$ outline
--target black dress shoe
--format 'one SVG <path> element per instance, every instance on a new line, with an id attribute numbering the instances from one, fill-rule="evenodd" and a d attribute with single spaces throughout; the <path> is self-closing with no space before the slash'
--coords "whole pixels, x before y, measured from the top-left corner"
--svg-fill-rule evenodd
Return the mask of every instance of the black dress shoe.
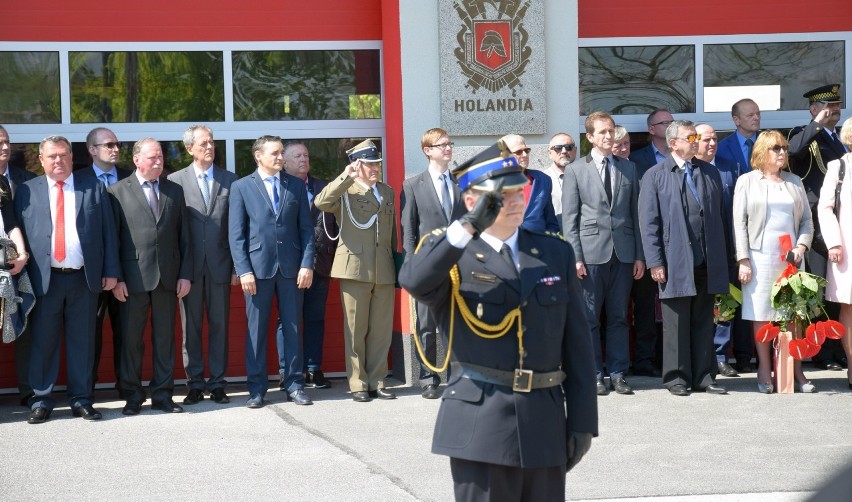
<path id="1" fill-rule="evenodd" d="M 596 380 L 596 392 L 598 396 L 605 396 L 609 394 L 609 389 L 604 382 L 603 377 L 598 377 Z"/>
<path id="2" fill-rule="evenodd" d="M 377 390 L 369 391 L 368 393 L 370 397 L 379 399 L 388 400 L 396 399 L 396 394 L 383 388 L 382 388 Z"/>
<path id="3" fill-rule="evenodd" d="M 102 414 L 99 411 L 95 410 L 91 404 L 84 404 L 76 407 L 72 407 L 72 415 L 75 417 L 81 417 L 85 420 L 99 420 L 102 418 Z"/>
<path id="4" fill-rule="evenodd" d="M 440 398 L 441 394 L 436 384 L 428 384 L 422 389 L 421 396 L 426 399 L 435 399 Z"/>
<path id="5" fill-rule="evenodd" d="M 689 396 L 690 394 L 688 390 L 685 385 L 679 384 L 675 384 L 668 388 L 668 390 L 672 395 L 679 396 Z"/>
<path id="6" fill-rule="evenodd" d="M 230 402 L 229 398 L 226 394 L 223 388 L 216 388 L 211 391 L 211 400 L 219 404 L 226 404 Z"/>
<path id="7" fill-rule="evenodd" d="M 827 361 L 821 360 L 814 363 L 814 365 L 818 368 L 825 370 L 835 371 L 839 371 L 843 369 L 841 365 L 833 361 Z"/>
<path id="8" fill-rule="evenodd" d="M 721 361 L 717 363 L 718 367 L 718 371 L 720 375 L 727 377 L 738 377 L 739 375 L 737 371 L 725 361 Z"/>
<path id="9" fill-rule="evenodd" d="M 39 424 L 43 423 L 48 420 L 51 414 L 51 410 L 42 407 L 38 407 L 33 409 L 29 415 L 27 421 L 30 424 Z"/>
<path id="10" fill-rule="evenodd" d="M 183 404 L 192 405 L 196 404 L 199 402 L 204 400 L 204 395 L 202 390 L 198 389 L 191 389 L 187 395 L 183 400 Z"/>
<path id="11" fill-rule="evenodd" d="M 306 374 L 304 387 L 308 388 L 325 389 L 331 387 L 331 382 L 326 378 L 321 370 L 314 371 L 308 371 Z"/>
<path id="12" fill-rule="evenodd" d="M 173 402 L 173 400 L 169 399 L 161 402 L 152 403 L 152 409 L 162 411 L 168 413 L 181 413 L 184 411 L 182 407 Z"/>
<path id="13" fill-rule="evenodd" d="M 632 374 L 636 376 L 661 377 L 662 375 L 661 371 L 654 367 L 649 365 L 642 365 L 636 366 L 632 369 Z"/>
<path id="14" fill-rule="evenodd" d="M 293 402 L 297 405 L 311 405 L 314 403 L 307 394 L 302 389 L 298 389 L 288 394 L 288 400 Z"/>
<path id="15" fill-rule="evenodd" d="M 141 411 L 141 404 L 133 402 L 127 402 L 122 410 L 122 414 L 129 416 L 138 415 Z"/>
<path id="16" fill-rule="evenodd" d="M 703 389 L 706 393 L 713 394 L 721 395 L 723 394 L 727 394 L 727 390 L 723 387 L 715 383 L 709 385 Z"/>
<path id="17" fill-rule="evenodd" d="M 626 395 L 633 395 L 633 390 L 624 377 L 619 377 L 611 380 L 612 389 L 613 388 L 617 394 Z"/>
<path id="18" fill-rule="evenodd" d="M 352 393 L 352 397 L 353 401 L 358 402 L 368 402 L 372 399 L 368 391 L 356 391 Z"/>

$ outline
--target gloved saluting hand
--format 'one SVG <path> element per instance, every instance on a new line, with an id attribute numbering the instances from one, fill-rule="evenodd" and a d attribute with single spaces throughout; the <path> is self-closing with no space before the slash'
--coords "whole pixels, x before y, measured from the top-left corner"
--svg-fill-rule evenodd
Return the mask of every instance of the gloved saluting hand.
<path id="1" fill-rule="evenodd" d="M 473 237 L 478 238 L 481 233 L 492 225 L 496 219 L 503 205 L 503 199 L 502 192 L 503 180 L 501 179 L 497 183 L 493 191 L 482 192 L 474 206 L 471 210 L 459 219 L 462 224 L 467 223 L 474 229 Z"/>

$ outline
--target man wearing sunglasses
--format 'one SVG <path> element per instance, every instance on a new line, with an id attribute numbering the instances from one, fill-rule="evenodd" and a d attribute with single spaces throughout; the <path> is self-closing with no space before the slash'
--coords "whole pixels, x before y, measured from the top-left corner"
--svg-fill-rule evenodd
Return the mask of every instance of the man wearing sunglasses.
<path id="1" fill-rule="evenodd" d="M 725 395 L 726 390 L 715 383 L 714 332 L 713 317 L 714 295 L 728 292 L 727 257 L 723 216 L 722 182 L 717 168 L 697 158 L 699 136 L 692 121 L 676 120 L 669 125 L 666 134 L 671 152 L 666 159 L 649 170 L 643 178 L 639 201 L 639 218 L 645 260 L 652 279 L 658 284 L 662 307 L 664 339 L 663 356 L 663 384 L 674 396 L 687 396 L 691 391 Z"/>
<path id="2" fill-rule="evenodd" d="M 100 181 L 105 188 L 130 175 L 132 171 L 117 167 L 121 145 L 118 141 L 116 135 L 109 129 L 102 127 L 96 127 L 89 132 L 86 139 L 87 148 L 92 158 L 92 165 L 79 171 L 79 175 L 91 175 Z M 106 317 L 109 316 L 113 342 L 113 366 L 115 373 L 115 381 L 118 382 L 120 358 L 122 348 L 121 337 L 120 303 L 114 296 L 111 291 L 103 291 L 99 295 L 95 328 L 95 353 L 92 373 L 92 385 L 97 384 L 99 367 L 103 344 L 103 325 Z"/>
<path id="3" fill-rule="evenodd" d="M 531 148 L 527 146 L 523 137 L 516 134 L 508 134 L 501 139 L 517 160 L 518 165 L 523 169 L 523 173 L 531 183 L 524 188 L 524 195 L 526 206 L 522 227 L 529 230 L 539 231 L 560 232 L 562 227 L 556 217 L 552 200 L 553 185 L 549 176 L 540 170 L 529 169 Z"/>
<path id="4" fill-rule="evenodd" d="M 548 154 L 552 162 L 544 172 L 551 178 L 552 186 L 551 200 L 557 220 L 561 226 L 562 220 L 562 192 L 563 180 L 566 167 L 575 160 L 577 152 L 575 141 L 570 135 L 561 132 L 554 135 L 549 142 L 548 150 Z"/>
<path id="5" fill-rule="evenodd" d="M 839 121 L 842 103 L 839 84 L 829 84 L 810 90 L 802 95 L 808 99 L 812 120 L 804 127 L 800 126 L 791 130 L 789 138 L 789 162 L 791 171 L 801 178 L 813 213 L 815 214 L 821 188 L 825 177 L 826 165 L 831 161 L 841 158 L 847 151 L 845 146 L 841 143 L 836 126 Z M 814 236 L 812 246 L 807 255 L 806 266 L 811 273 L 826 277 L 828 251 L 821 232 L 818 219 L 814 219 Z M 820 368 L 838 371 L 847 366 L 848 362 L 838 340 L 827 340 L 818 354 L 812 359 L 815 365 Z M 826 310 L 830 319 L 837 319 L 839 314 L 839 306 L 833 302 L 826 302 Z M 844 176 L 848 179 L 850 167 Z"/>

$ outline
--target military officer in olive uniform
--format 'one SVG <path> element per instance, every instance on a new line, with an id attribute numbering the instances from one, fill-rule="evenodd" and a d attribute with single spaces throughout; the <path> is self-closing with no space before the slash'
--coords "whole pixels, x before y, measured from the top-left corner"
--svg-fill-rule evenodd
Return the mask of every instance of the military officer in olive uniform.
<path id="1" fill-rule="evenodd" d="M 397 250 L 397 237 L 393 188 L 377 180 L 382 166 L 382 159 L 372 141 L 366 140 L 347 151 L 350 163 L 340 175 L 326 186 L 314 199 L 315 206 L 322 211 L 333 213 L 339 223 L 340 235 L 330 276 L 339 279 L 344 315 L 344 336 L 347 376 L 353 401 L 366 402 L 373 398 L 394 399 L 395 393 L 384 389 L 384 379 L 388 372 L 387 357 L 391 342 L 394 301 L 395 268 L 392 251 Z"/>
<path id="2" fill-rule="evenodd" d="M 444 229 L 436 230 L 423 239 L 416 253 L 407 257 L 400 274 L 400 283 L 415 299 L 432 307 L 452 358 L 452 377 L 443 395 L 433 437 L 432 452 L 450 457 L 456 500 L 565 500 L 565 474 L 585 455 L 598 431 L 594 362 L 589 327 L 584 317 L 582 292 L 575 271 L 575 257 L 570 245 L 558 237 L 521 228 L 525 209 L 523 190 L 528 181 L 510 153 L 500 142 L 453 170 L 469 212 Z"/>

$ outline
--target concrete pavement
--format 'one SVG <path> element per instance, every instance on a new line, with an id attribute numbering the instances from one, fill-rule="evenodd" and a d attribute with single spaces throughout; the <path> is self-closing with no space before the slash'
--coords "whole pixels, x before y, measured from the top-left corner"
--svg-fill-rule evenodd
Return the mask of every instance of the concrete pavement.
<path id="1" fill-rule="evenodd" d="M 218 405 L 207 400 L 173 416 L 150 410 L 148 401 L 138 417 L 123 417 L 116 391 L 98 391 L 96 407 L 104 413 L 103 420 L 92 423 L 73 417 L 62 399 L 47 424 L 27 425 L 28 410 L 18 405 L 16 396 L 0 396 L 0 500 L 70 499 L 189 500 L 243 500 L 265 498 L 300 501 L 451 501 L 452 487 L 447 458 L 429 454 L 432 429 L 439 402 L 421 399 L 418 389 L 398 387 L 398 400 L 354 403 L 345 391 L 345 380 L 335 379 L 332 390 L 308 390 L 316 405 L 302 408 L 286 401 L 283 392 L 269 392 L 270 404 L 259 410 L 244 409 L 246 394 L 244 385 L 230 385 L 231 405 Z M 718 380 L 732 392 L 725 396 L 697 394 L 687 397 L 670 396 L 656 379 L 631 377 L 636 396 L 610 395 L 599 399 L 600 433 L 584 461 L 568 475 L 567 500 L 754 501 L 801 502 L 852 458 L 852 394 L 845 385 L 845 372 L 805 371 L 818 387 L 818 394 L 764 395 L 757 393 L 754 374 Z M 179 387 L 176 403 L 186 392 Z"/>

